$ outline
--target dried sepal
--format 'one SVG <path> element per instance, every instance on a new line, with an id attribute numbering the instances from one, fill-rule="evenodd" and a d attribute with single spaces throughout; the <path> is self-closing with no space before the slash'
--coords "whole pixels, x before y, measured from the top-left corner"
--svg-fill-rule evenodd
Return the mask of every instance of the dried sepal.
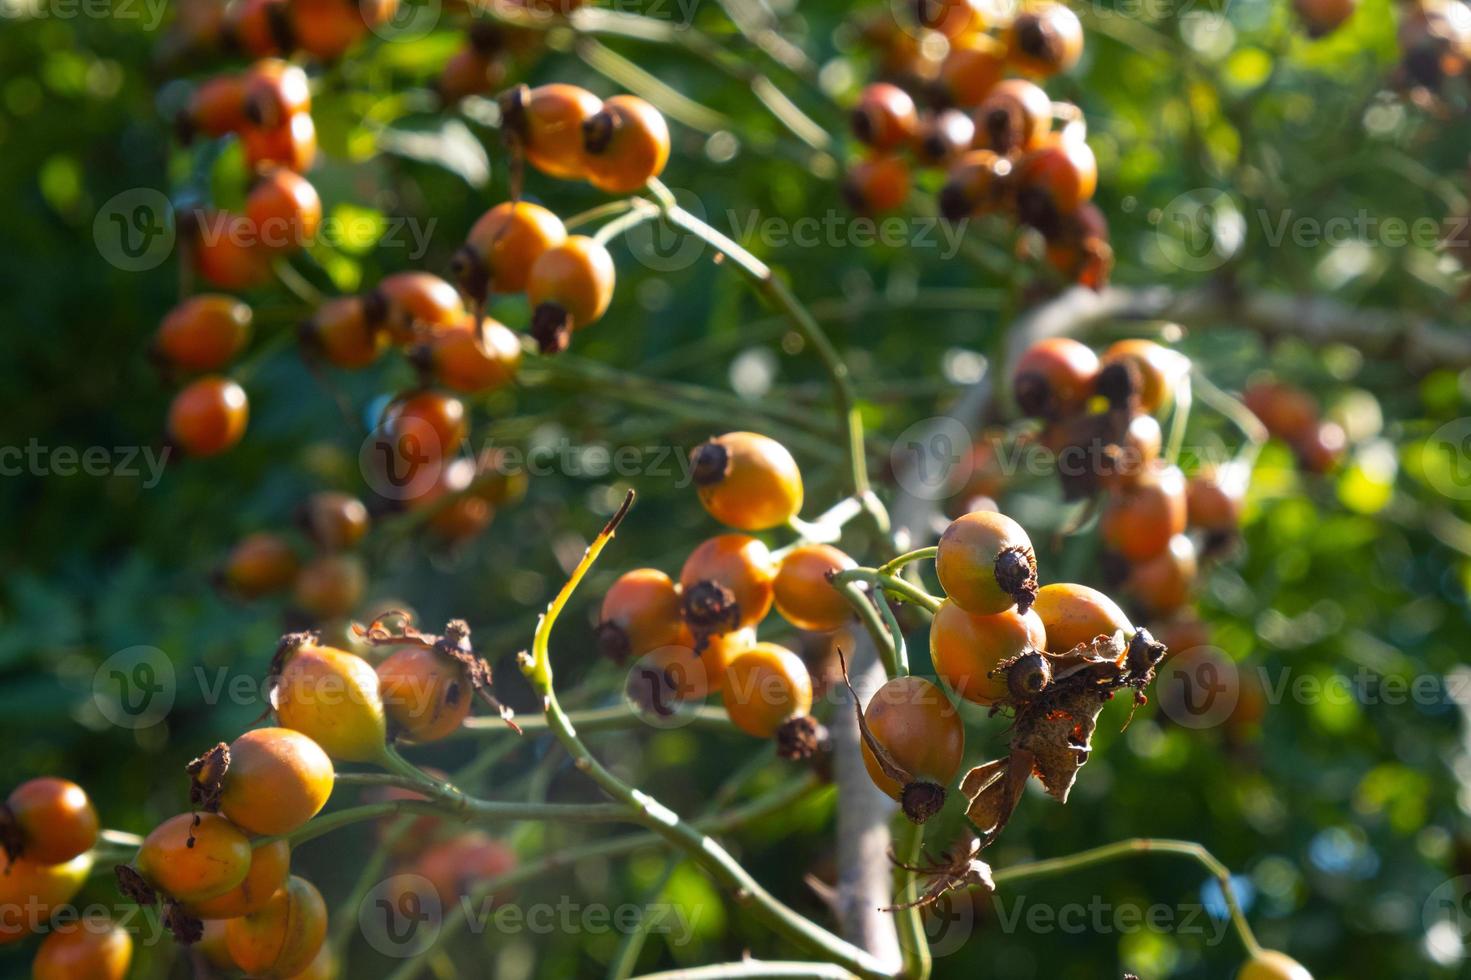
<path id="1" fill-rule="evenodd" d="M 519 734 L 522 730 L 514 723 L 514 711 L 496 699 L 491 691 L 493 676 L 490 664 L 474 651 L 471 641 L 471 631 L 466 621 L 458 619 L 448 621 L 442 635 L 437 636 L 420 631 L 412 625 L 412 614 L 401 610 L 391 610 L 381 615 L 365 627 L 357 624 L 352 625 L 354 634 L 373 646 L 413 646 L 432 651 L 459 664 L 474 691 L 492 710 L 496 711 L 505 723 Z M 400 621 L 396 630 L 385 624 L 390 618 Z"/>
<path id="2" fill-rule="evenodd" d="M 231 758 L 229 745 L 221 742 L 186 765 L 186 772 L 191 778 L 189 794 L 191 808 L 212 813 L 219 812 L 224 780 L 230 766 Z"/>

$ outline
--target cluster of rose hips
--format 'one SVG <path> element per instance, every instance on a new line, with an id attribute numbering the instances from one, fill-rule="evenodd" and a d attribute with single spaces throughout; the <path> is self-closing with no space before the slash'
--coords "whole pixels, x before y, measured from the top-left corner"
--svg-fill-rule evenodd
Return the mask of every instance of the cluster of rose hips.
<path id="1" fill-rule="evenodd" d="M 1260 379 L 1248 385 L 1243 394 L 1243 402 L 1261 422 L 1271 436 L 1282 440 L 1290 446 L 1302 470 L 1316 474 L 1328 473 L 1338 466 L 1346 451 L 1348 439 L 1344 428 L 1334 421 L 1321 419 L 1317 401 L 1310 393 L 1290 384 L 1274 379 Z"/>
<path id="2" fill-rule="evenodd" d="M 216 574 L 221 587 L 231 594 L 248 600 L 290 591 L 296 607 L 317 621 L 333 621 L 350 614 L 357 606 L 367 583 L 362 563 L 352 552 L 370 530 L 370 515 L 365 505 L 358 499 L 342 492 L 324 491 L 312 495 L 299 507 L 298 522 L 316 555 L 303 563 L 293 540 L 283 533 L 264 531 L 249 534 L 233 546 Z"/>
<path id="3" fill-rule="evenodd" d="M 845 190 L 857 210 L 875 212 L 896 209 L 908 198 L 911 177 L 902 152 L 908 150 L 921 166 L 939 168 L 949 175 L 938 200 L 942 215 L 953 221 L 984 214 L 1005 214 L 1042 235 L 1045 261 L 1065 280 L 1101 289 L 1113 265 L 1106 220 L 1091 200 L 1097 185 L 1097 161 L 1085 140 L 1086 128 L 1078 107 L 1055 102 L 1036 82 L 1070 69 L 1081 56 L 1084 38 L 1079 18 L 1063 3 L 1043 0 L 1025 6 L 1010 19 L 986 11 L 974 0 L 919 0 L 913 25 L 894 25 L 879 38 L 892 79 L 867 85 L 852 115 L 853 132 L 871 154 L 850 168 Z"/>
<path id="4" fill-rule="evenodd" d="M 72 901 L 90 875 L 100 831 L 99 817 L 85 790 L 71 781 L 54 777 L 39 777 L 18 785 L 0 806 L 0 905 L 11 913 L 0 924 L 0 947 L 24 940 Z M 132 940 L 127 931 L 103 916 L 90 915 L 51 927 L 37 949 L 32 971 L 36 980 L 73 980 L 80 977 L 123 980 L 132 959 Z"/>
<path id="5" fill-rule="evenodd" d="M 1407 89 L 1414 100 L 1432 109 L 1443 111 L 1448 104 L 1449 87 L 1453 85 L 1464 91 L 1468 69 L 1471 64 L 1471 8 L 1461 0 L 1414 0 L 1398 5 L 1399 19 L 1397 37 L 1401 56 L 1397 80 L 1401 88 Z"/>
<path id="6" fill-rule="evenodd" d="M 481 21 L 470 24 L 462 44 L 446 63 L 434 86 L 445 106 L 452 106 L 471 96 L 485 96 L 500 89 L 513 64 L 524 56 L 541 50 L 541 32 Z"/>
<path id="7" fill-rule="evenodd" d="M 1161 457 L 1163 439 L 1159 416 L 1173 405 L 1177 388 L 1186 380 L 1190 366 L 1185 356 L 1151 340 L 1122 339 L 1098 354 L 1082 342 L 1062 337 L 1037 341 L 1019 357 L 1012 381 L 1014 398 L 1023 412 L 1046 423 L 1038 441 L 1056 458 L 1059 480 L 1068 499 L 1090 498 L 1102 492 L 1098 531 L 1106 551 L 1101 563 L 1142 612 L 1160 621 L 1177 614 L 1190 602 L 1198 575 L 1200 557 L 1217 553 L 1237 537 L 1246 476 L 1235 466 L 1205 467 L 1188 481 L 1180 469 Z"/>
<path id="8" fill-rule="evenodd" d="M 757 629 L 773 608 L 796 629 L 831 633 L 850 622 L 852 610 L 828 577 L 856 564 L 831 544 L 803 543 L 775 552 L 750 533 L 729 533 L 713 536 L 693 549 L 676 580 L 656 569 L 640 568 L 622 575 L 604 595 L 597 635 L 601 650 L 617 662 L 640 658 L 630 677 L 629 697 L 646 708 L 661 712 L 674 703 L 697 701 L 718 693 L 733 724 L 758 739 L 777 737 L 780 753 L 789 758 L 808 758 L 820 747 L 824 732 L 811 717 L 813 682 L 803 659 L 785 646 L 757 640 Z M 740 532 L 760 532 L 786 525 L 798 516 L 803 500 L 802 474 L 790 453 L 780 442 L 752 432 L 731 432 L 708 441 L 692 450 L 693 475 L 699 498 L 711 517 Z"/>
<path id="9" fill-rule="evenodd" d="M 253 316 L 249 305 L 222 294 L 198 294 L 181 302 L 161 321 L 150 352 L 167 376 L 199 374 L 175 395 L 168 412 L 167 426 L 170 443 L 192 456 L 210 456 L 228 449 L 239 441 L 248 425 L 249 403 L 244 389 L 234 380 L 218 372 L 241 352 L 249 341 Z"/>
<path id="10" fill-rule="evenodd" d="M 1105 594 L 1083 585 L 1064 583 L 1039 585 L 1035 552 L 1026 531 L 1014 520 L 994 510 L 977 510 L 955 519 L 942 534 L 935 552 L 935 570 L 945 596 L 930 625 L 930 651 L 934 672 L 952 694 L 972 703 L 993 708 L 1019 710 L 1052 693 L 1058 659 L 1101 640 L 1121 639 L 1121 650 L 1133 650 L 1136 630 L 1120 607 Z M 891 679 L 874 696 L 864 712 L 864 759 L 877 785 L 900 802 L 909 818 L 921 823 L 938 812 L 960 768 L 964 752 L 964 729 L 960 716 L 944 691 L 927 680 L 911 676 Z M 1144 648 L 1154 646 L 1145 633 L 1137 631 Z"/>
<path id="11" fill-rule="evenodd" d="M 317 888 L 291 872 L 290 836 L 320 812 L 333 792 L 336 762 L 389 764 L 391 740 L 429 742 L 445 737 L 462 725 L 478 692 L 488 698 L 489 669 L 472 653 L 464 624 L 451 623 L 442 638 L 405 630 L 392 633 L 375 624 L 363 633 L 370 647 L 392 650 L 377 665 L 344 650 L 322 646 L 312 633 L 286 636 L 272 666 L 272 703 L 279 726 L 253 729 L 204 753 L 188 766 L 190 809 L 163 821 L 144 837 L 132 861 L 115 869 L 121 890 L 140 905 L 161 907 L 162 920 L 182 944 L 197 944 L 207 963 L 252 977 L 326 980 L 337 972 L 326 943 L 327 909 Z M 8 870 L 0 879 L 0 901 L 28 913 L 23 922 L 6 922 L 0 943 L 16 942 L 40 927 L 74 897 L 92 869 L 100 822 L 85 792 L 75 784 L 48 776 L 22 784 L 0 806 L 0 835 Z M 501 874 L 515 864 L 512 852 L 480 834 L 459 834 L 438 842 L 435 824 L 395 842 L 396 853 L 440 890 L 447 907 L 473 879 Z M 36 953 L 35 976 L 44 979 L 124 980 L 133 947 L 127 933 L 111 923 L 90 920 L 53 928 Z"/>
<path id="12" fill-rule="evenodd" d="M 186 142 L 199 134 L 215 139 L 233 135 L 239 138 L 251 182 L 241 214 L 202 208 L 183 214 L 181 225 L 195 268 L 202 277 L 219 288 L 236 290 L 259 286 L 269 279 L 273 262 L 302 248 L 316 234 L 322 219 L 322 203 L 313 185 L 302 176 L 315 160 L 317 144 L 311 109 L 311 86 L 303 68 L 277 58 L 265 58 L 239 73 L 216 75 L 199 84 L 176 124 L 180 135 Z"/>
<path id="13" fill-rule="evenodd" d="M 458 287 L 426 271 L 390 274 L 364 294 L 327 300 L 300 329 L 302 347 L 309 358 L 349 370 L 367 367 L 394 345 L 418 368 L 424 385 L 391 401 L 382 418 L 384 433 L 397 442 L 407 437 L 420 460 L 442 464 L 442 481 L 464 478 L 464 470 L 448 465 L 468 436 L 465 408 L 458 398 L 428 388 L 432 382 L 466 395 L 483 393 L 509 384 L 519 368 L 523 346 L 515 331 L 481 312 L 491 294 L 524 294 L 532 308 L 530 330 L 543 353 L 565 350 L 573 332 L 599 320 L 610 305 L 615 281 L 614 261 L 603 243 L 594 237 L 568 234 L 560 219 L 547 209 L 521 200 L 493 206 L 476 222 L 453 264 Z M 661 173 L 669 154 L 669 131 L 661 114 L 641 98 L 619 95 L 604 101 L 576 86 L 553 84 L 531 89 L 521 85 L 501 97 L 508 135 L 516 152 L 541 171 L 563 179 L 584 179 L 605 190 L 622 193 L 636 190 Z M 195 254 L 201 274 L 223 288 L 244 288 L 268 275 L 274 254 L 266 242 L 298 247 L 320 225 L 321 203 L 305 178 L 278 167 L 265 174 L 250 194 L 245 215 L 226 218 L 248 224 L 256 235 L 205 234 L 212 222 L 201 218 Z M 248 307 L 221 295 L 187 299 L 166 321 L 156 348 L 181 370 L 214 370 L 245 345 L 250 316 Z M 295 115 L 306 119 L 306 80 L 299 68 L 269 61 L 241 75 L 214 79 L 202 86 L 188 115 L 191 127 L 215 134 L 230 131 L 223 119 L 284 118 L 283 108 L 259 92 L 298 91 Z M 230 447 L 243 436 L 248 412 L 244 390 L 227 379 L 208 375 L 182 392 L 169 416 L 173 441 L 192 455 L 209 455 Z M 437 499 L 446 486 L 416 498 Z M 270 103 L 269 112 L 248 107 Z"/>
<path id="14" fill-rule="evenodd" d="M 398 9 L 398 0 L 196 0 L 180 0 L 172 33 L 172 44 L 186 54 L 214 55 L 239 52 L 254 58 L 300 55 L 326 63 L 340 58 L 371 31 L 388 23 Z"/>

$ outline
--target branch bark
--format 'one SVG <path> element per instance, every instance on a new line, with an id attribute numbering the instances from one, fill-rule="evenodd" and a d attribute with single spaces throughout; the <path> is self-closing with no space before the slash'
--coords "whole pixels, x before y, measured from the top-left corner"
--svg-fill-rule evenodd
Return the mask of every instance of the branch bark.
<path id="1" fill-rule="evenodd" d="M 1347 343 L 1372 356 L 1401 358 L 1411 370 L 1421 371 L 1436 367 L 1471 367 L 1471 332 L 1403 312 L 1358 308 L 1328 297 L 1236 288 L 1220 283 L 1182 291 L 1166 287 L 1112 288 L 1099 293 L 1077 288 L 1038 308 L 1018 322 L 1016 341 L 1010 348 L 1013 358 L 1032 340 L 1048 336 L 1078 333 L 1107 320 L 1155 319 L 1172 321 L 1188 327 L 1233 322 L 1268 337 L 1296 337 L 1310 344 Z"/>
<path id="2" fill-rule="evenodd" d="M 897 970 L 902 961 L 893 915 L 879 910 L 893 905 L 891 887 L 893 871 L 889 855 L 891 844 L 890 823 L 897 806 L 873 784 L 861 757 L 860 738 L 851 695 L 845 687 L 838 692 L 830 727 L 834 757 L 834 777 L 838 792 L 837 834 L 838 874 L 834 905 L 842 938 L 874 955 L 879 961 Z M 850 679 L 862 698 L 870 696 L 887 678 L 867 630 L 854 630 L 854 647 L 848 661 Z"/>

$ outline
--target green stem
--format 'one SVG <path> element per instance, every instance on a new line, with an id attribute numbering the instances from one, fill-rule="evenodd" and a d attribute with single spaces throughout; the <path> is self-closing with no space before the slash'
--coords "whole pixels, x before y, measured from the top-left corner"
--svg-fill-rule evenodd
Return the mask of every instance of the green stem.
<path id="1" fill-rule="evenodd" d="M 1165 458 L 1172 464 L 1177 464 L 1184 444 L 1185 435 L 1192 404 L 1192 394 L 1190 378 L 1188 375 L 1181 378 L 1175 390 L 1170 436 Z"/>
<path id="2" fill-rule="evenodd" d="M 636 208 L 643 202 L 641 198 L 629 197 L 604 203 L 575 214 L 564 220 L 563 227 L 570 231 L 585 225 L 608 218 L 616 217 Z"/>
<path id="3" fill-rule="evenodd" d="M 447 914 L 434 940 L 435 945 L 441 945 L 464 928 L 466 909 L 498 890 L 541 878 L 550 872 L 594 859 L 615 857 L 665 842 L 663 837 L 648 831 L 590 842 L 558 851 L 527 862 L 510 873 L 477 883 L 467 901 L 463 901 Z M 803 779 L 790 782 L 745 805 L 694 823 L 695 828 L 707 833 L 728 831 L 766 816 L 783 812 L 822 787 L 817 777 L 810 774 Z M 406 963 L 391 975 L 387 980 L 413 980 L 424 966 L 424 957 Z"/>
<path id="4" fill-rule="evenodd" d="M 403 814 L 429 814 L 455 820 L 479 822 L 551 821 L 578 823 L 611 822 L 628 822 L 634 819 L 627 806 L 619 804 L 560 804 L 500 802 L 467 797 L 465 806 L 458 806 L 439 800 L 400 799 L 360 805 L 339 810 L 315 818 L 290 834 L 257 838 L 252 843 L 255 848 L 282 839 L 288 839 L 294 847 L 352 824 Z"/>
<path id="5" fill-rule="evenodd" d="M 804 544 L 815 543 L 832 544 L 840 540 L 843 530 L 850 521 L 864 511 L 863 502 L 855 497 L 847 497 L 840 501 L 813 521 L 809 522 L 796 517 L 789 519 L 788 526 L 800 536 L 797 541 L 773 553 L 773 560 L 777 561 L 789 551 Z"/>
<path id="6" fill-rule="evenodd" d="M 687 968 L 642 975 L 634 980 L 731 980 L 735 978 L 818 978 L 822 980 L 850 980 L 854 976 L 849 970 L 833 964 L 792 961 L 773 961 L 743 960 L 738 962 L 694 968 Z"/>
<path id="7" fill-rule="evenodd" d="M 900 658 L 898 650 L 899 641 L 887 628 L 870 596 L 857 581 L 835 579 L 833 583 L 834 588 L 848 601 L 871 636 L 889 677 L 899 676 Z"/>
<path id="8" fill-rule="evenodd" d="M 731 261 L 769 302 L 785 315 L 799 333 L 816 351 L 828 374 L 833 388 L 835 404 L 845 432 L 853 495 L 862 501 L 881 532 L 887 533 L 889 525 L 887 512 L 871 489 L 868 476 L 863 422 L 857 404 L 848 367 L 818 322 L 768 266 L 728 237 L 674 203 L 672 196 L 658 180 L 650 180 L 650 186 L 663 205 L 666 218 L 674 225 L 700 238 Z"/>
<path id="9" fill-rule="evenodd" d="M 669 117 L 707 135 L 734 128 L 734 120 L 686 96 L 643 68 L 593 38 L 584 37 L 576 44 L 576 53 L 582 61 L 595 71 L 645 99 Z"/>
<path id="10" fill-rule="evenodd" d="M 1237 458 L 1249 472 L 1262 446 L 1269 440 L 1269 434 L 1259 419 L 1238 399 L 1215 385 L 1204 372 L 1192 367 L 1190 378 L 1192 384 L 1198 392 L 1202 402 L 1221 414 L 1233 423 L 1247 439 Z"/>
<path id="11" fill-rule="evenodd" d="M 905 566 L 913 562 L 936 557 L 938 551 L 937 546 L 930 546 L 911 551 L 900 555 L 880 566 L 877 571 L 884 575 L 895 575 Z"/>
<path id="12" fill-rule="evenodd" d="M 579 731 L 604 731 L 638 727 L 648 722 L 637 710 L 625 703 L 601 708 L 568 712 L 568 716 Z M 732 729 L 729 717 L 723 709 L 710 705 L 684 706 L 679 709 L 681 718 L 698 727 L 713 729 Z M 460 730 L 461 734 L 480 733 L 488 730 L 502 732 L 509 731 L 499 717 L 480 716 L 467 718 Z M 527 716 L 517 718 L 517 724 L 527 733 L 548 731 L 549 725 L 545 716 Z"/>
<path id="13" fill-rule="evenodd" d="M 522 672 L 542 699 L 549 726 L 573 760 L 573 766 L 630 809 L 632 818 L 689 856 L 786 939 L 868 978 L 890 978 L 892 972 L 866 951 L 847 942 L 791 909 L 767 891 L 726 849 L 650 795 L 623 782 L 592 755 L 580 739 L 571 720 L 562 709 L 555 692 L 549 650 L 551 632 L 560 613 L 623 519 L 633 501 L 632 493 L 593 542 L 549 607 L 536 631 L 531 652 L 521 654 Z"/>
<path id="14" fill-rule="evenodd" d="M 885 592 L 897 598 L 926 609 L 932 613 L 937 612 L 944 600 L 929 593 L 920 587 L 894 575 L 886 574 L 877 569 L 860 567 L 843 571 L 834 576 L 833 581 L 864 581 L 881 588 Z"/>
<path id="15" fill-rule="evenodd" d="M 593 236 L 594 240 L 600 244 L 605 245 L 613 239 L 640 225 L 658 217 L 661 212 L 657 207 L 640 199 L 633 199 L 638 202 L 631 211 L 601 227 Z"/>
<path id="16" fill-rule="evenodd" d="M 135 849 L 141 846 L 143 842 L 143 836 L 120 830 L 102 829 L 98 835 L 98 842 L 119 848 L 130 848 Z"/>
<path id="17" fill-rule="evenodd" d="M 628 980 L 633 974 L 646 943 L 650 928 L 656 920 L 654 915 L 642 914 L 636 924 L 626 934 L 610 964 L 607 975 L 608 980 Z M 657 877 L 652 887 L 648 889 L 639 905 L 640 909 L 646 909 L 661 897 L 681 862 L 677 857 L 671 855 L 665 859 L 665 865 Z"/>
<path id="18" fill-rule="evenodd" d="M 923 921 L 923 910 L 913 903 L 919 898 L 918 873 L 901 869 L 898 873 L 902 884 L 898 892 L 897 904 L 909 906 L 895 912 L 898 935 L 903 962 L 905 980 L 928 980 L 932 966 L 932 960 Z M 901 826 L 897 833 L 902 862 L 911 866 L 921 864 L 924 838 L 923 827 L 911 822 L 901 814 L 895 822 Z"/>
<path id="19" fill-rule="evenodd" d="M 1006 883 L 1067 873 L 1091 866 L 1149 853 L 1163 853 L 1189 858 L 1199 863 L 1215 878 L 1221 888 L 1235 928 L 1249 955 L 1255 957 L 1263 952 L 1243 913 L 1228 868 L 1201 845 L 1190 841 L 1144 838 L 1132 838 L 1065 856 L 1016 865 L 993 872 L 993 880 L 998 887 Z"/>

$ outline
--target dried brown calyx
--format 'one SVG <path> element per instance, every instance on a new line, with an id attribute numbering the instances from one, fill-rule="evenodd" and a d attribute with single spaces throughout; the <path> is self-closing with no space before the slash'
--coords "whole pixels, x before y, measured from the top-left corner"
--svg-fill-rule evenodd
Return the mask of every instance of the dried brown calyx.
<path id="1" fill-rule="evenodd" d="M 907 864 L 891 856 L 891 862 L 897 866 L 928 878 L 930 882 L 916 900 L 884 910 L 891 911 L 917 907 L 922 908 L 934 904 L 954 889 L 975 887 L 990 893 L 996 891 L 990 866 L 978 856 L 985 845 L 979 837 L 969 833 L 964 835 L 942 853 L 936 856 L 925 850 L 921 864 Z"/>
<path id="2" fill-rule="evenodd" d="M 606 151 L 611 143 L 618 126 L 618 119 L 614 114 L 604 109 L 596 113 L 585 121 L 582 125 L 584 148 L 590 154 L 599 155 Z"/>
<path id="3" fill-rule="evenodd" d="M 1023 14 L 1017 18 L 1014 27 L 1016 42 L 1018 49 L 1032 59 L 1049 64 L 1056 64 L 1062 61 L 1066 53 L 1064 40 L 1047 20 L 1034 14 Z"/>
<path id="4" fill-rule="evenodd" d="M 1021 613 L 1027 612 L 1035 599 L 1038 588 L 1037 568 L 1033 549 L 1014 547 L 1003 550 L 994 563 L 994 575 L 999 587 L 1014 599 Z"/>
<path id="5" fill-rule="evenodd" d="M 718 442 L 712 440 L 703 443 L 693 453 L 691 477 L 697 486 L 706 487 L 719 483 L 725 478 L 729 470 L 730 457 L 727 448 Z"/>
<path id="6" fill-rule="evenodd" d="M 740 606 L 733 591 L 713 580 L 706 579 L 695 583 L 683 591 L 682 605 L 684 618 L 696 636 L 696 652 L 702 651 L 709 636 L 732 631 L 738 628 L 740 623 Z"/>
<path id="7" fill-rule="evenodd" d="M 451 274 L 461 290 L 477 304 L 483 304 L 488 294 L 490 279 L 490 274 L 485 262 L 476 250 L 467 244 L 456 251 L 451 260 Z"/>
<path id="8" fill-rule="evenodd" d="M 186 771 L 191 778 L 189 796 L 191 808 L 212 813 L 219 812 L 224 780 L 231 762 L 230 748 L 227 743 L 221 742 L 186 765 Z"/>
<path id="9" fill-rule="evenodd" d="M 631 643 L 625 630 L 613 621 L 605 621 L 598 624 L 595 630 L 595 641 L 601 654 L 616 664 L 624 664 L 632 654 Z"/>
<path id="10" fill-rule="evenodd" d="M 1095 391 L 1106 399 L 1113 409 L 1124 411 L 1130 415 L 1136 414 L 1139 406 L 1139 394 L 1142 387 L 1142 380 L 1138 366 L 1129 359 L 1125 358 L 1106 364 L 1099 372 L 1095 385 Z"/>
<path id="11" fill-rule="evenodd" d="M 126 864 L 118 864 L 114 870 L 115 879 L 119 891 L 123 896 L 141 906 L 148 907 L 155 905 L 158 901 L 158 894 L 136 869 Z"/>
<path id="12" fill-rule="evenodd" d="M 800 715 L 789 719 L 780 726 L 776 733 L 777 753 L 780 758 L 791 760 L 809 760 L 826 749 L 829 739 L 827 729 L 819 722 L 809 715 Z"/>
<path id="13" fill-rule="evenodd" d="M 533 312 L 530 328 L 531 335 L 537 341 L 539 350 L 544 355 L 551 355 L 564 352 L 570 345 L 574 324 L 572 316 L 561 304 L 549 301 L 539 304 Z"/>
<path id="14" fill-rule="evenodd" d="M 162 917 L 162 923 L 172 934 L 176 942 L 184 946 L 191 945 L 202 940 L 204 928 L 201 920 L 188 912 L 178 902 L 168 901 Z"/>
<path id="15" fill-rule="evenodd" d="M 959 786 L 968 803 L 966 816 L 978 834 L 966 836 L 940 858 L 918 866 L 900 865 L 933 878 L 915 905 L 930 905 L 953 888 L 975 886 L 993 889 L 988 866 L 978 856 L 1006 827 L 1030 778 L 1036 776 L 1050 795 L 1065 804 L 1080 768 L 1087 762 L 1097 719 L 1105 704 L 1120 690 L 1133 689 L 1136 706 L 1147 701 L 1144 690 L 1154 680 L 1156 668 L 1167 651 L 1143 628 L 1126 642 L 1122 633 L 1098 637 L 1063 654 L 1032 650 L 998 666 L 996 673 L 1006 675 L 1010 695 L 996 707 L 1015 711 L 1009 755 L 969 770 Z"/>
<path id="16" fill-rule="evenodd" d="M 996 668 L 1006 676 L 1009 696 L 996 707 L 1016 711 L 1010 755 L 971 770 L 962 781 L 962 790 L 971 802 L 966 815 L 988 841 L 1000 833 L 1014 810 L 1027 779 L 1036 774 L 1049 794 L 1065 804 L 1077 774 L 1091 753 L 1091 739 L 1100 711 L 1119 689 L 1133 689 L 1136 705 L 1148 701 L 1142 690 L 1151 683 L 1165 648 L 1142 629 L 1126 644 L 1121 634 L 1098 637 L 1061 655 L 1034 650 Z M 1049 671 L 1050 681 L 1037 685 Z"/>
<path id="17" fill-rule="evenodd" d="M 492 693 L 492 667 L 472 648 L 471 631 L 466 621 L 458 619 L 447 622 L 442 635 L 427 634 L 412 627 L 412 615 L 403 610 L 393 610 L 383 614 L 366 627 L 354 624 L 353 633 L 372 646 L 414 646 L 430 650 L 460 666 L 468 683 L 484 703 L 499 714 L 507 725 L 519 734 L 522 730 L 514 723 L 514 710 L 500 702 Z M 390 620 L 398 622 L 396 628 L 384 625 Z"/>

